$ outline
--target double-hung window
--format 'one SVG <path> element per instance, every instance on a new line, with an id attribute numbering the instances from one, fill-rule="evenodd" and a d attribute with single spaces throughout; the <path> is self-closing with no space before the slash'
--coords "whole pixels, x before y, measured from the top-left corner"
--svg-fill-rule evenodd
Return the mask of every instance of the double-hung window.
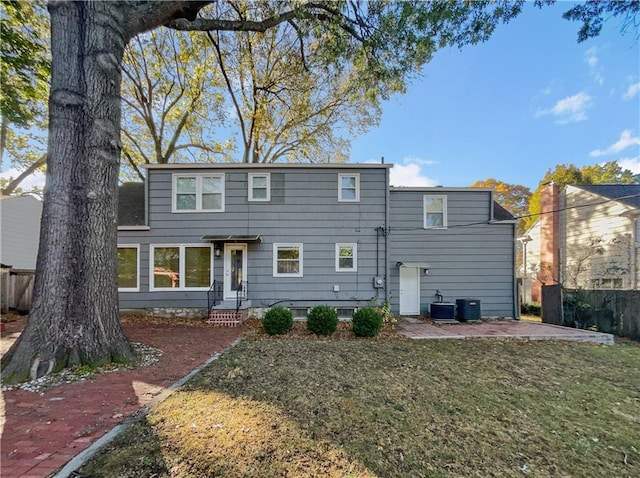
<path id="1" fill-rule="evenodd" d="M 121 292 L 135 292 L 139 291 L 139 245 L 118 245 L 117 252 L 117 280 L 118 290 Z"/>
<path id="2" fill-rule="evenodd" d="M 150 290 L 168 290 L 172 289 L 193 290 L 207 290 L 212 282 L 212 249 L 210 245 L 153 245 L 150 252 L 151 258 L 151 279 Z"/>
<path id="3" fill-rule="evenodd" d="M 248 173 L 248 188 L 249 192 L 248 197 L 249 201 L 262 201 L 266 202 L 270 201 L 270 173 Z"/>
<path id="4" fill-rule="evenodd" d="M 447 197 L 443 195 L 424 195 L 424 209 L 423 213 L 424 223 L 424 229 L 435 228 L 447 228 Z"/>
<path id="5" fill-rule="evenodd" d="M 357 244 L 353 243 L 337 243 L 336 247 L 335 268 L 337 272 L 348 272 L 357 271 Z"/>
<path id="6" fill-rule="evenodd" d="M 208 173 L 206 174 L 173 174 L 173 212 L 220 212 L 224 211 L 225 189 L 225 177 L 223 173 L 212 174 Z"/>
<path id="7" fill-rule="evenodd" d="M 340 173 L 338 176 L 338 198 L 339 202 L 358 202 L 360 199 L 360 177 L 358 173 Z"/>
<path id="8" fill-rule="evenodd" d="M 273 277 L 303 277 L 303 244 L 273 244 Z"/>

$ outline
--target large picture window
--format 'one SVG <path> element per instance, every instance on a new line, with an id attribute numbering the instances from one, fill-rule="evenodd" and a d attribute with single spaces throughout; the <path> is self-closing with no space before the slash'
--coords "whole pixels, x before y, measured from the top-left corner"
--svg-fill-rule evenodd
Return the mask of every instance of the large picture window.
<path id="1" fill-rule="evenodd" d="M 274 244 L 273 259 L 273 277 L 303 277 L 303 244 Z"/>
<path id="2" fill-rule="evenodd" d="M 175 174 L 173 177 L 173 212 L 220 212 L 224 211 L 224 193 L 225 189 L 224 184 L 224 174 Z"/>
<path id="3" fill-rule="evenodd" d="M 123 245 L 117 247 L 117 280 L 118 290 L 121 292 L 135 292 L 139 291 L 139 245 Z"/>
<path id="4" fill-rule="evenodd" d="M 349 272 L 357 270 L 357 245 L 353 243 L 346 244 L 344 243 L 338 243 L 336 246 L 336 262 L 335 264 L 337 272 Z"/>
<path id="5" fill-rule="evenodd" d="M 184 289 L 189 290 L 208 290 L 212 280 L 212 253 L 211 246 L 190 245 L 168 246 L 151 246 L 151 272 L 152 278 L 150 290 Z"/>
<path id="6" fill-rule="evenodd" d="M 424 195 L 424 228 L 447 228 L 447 197 L 442 195 L 435 196 L 433 195 Z"/>

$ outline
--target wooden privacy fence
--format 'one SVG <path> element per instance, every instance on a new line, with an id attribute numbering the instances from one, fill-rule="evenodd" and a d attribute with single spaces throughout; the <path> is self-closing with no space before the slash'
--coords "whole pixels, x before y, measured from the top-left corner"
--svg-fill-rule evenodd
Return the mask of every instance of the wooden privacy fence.
<path id="1" fill-rule="evenodd" d="M 594 328 L 599 331 L 640 340 L 640 290 L 592 290 L 564 289 L 558 285 L 542 287 L 542 321 L 547 323 L 587 329 Z"/>
<path id="2" fill-rule="evenodd" d="M 22 312 L 28 312 L 31 307 L 34 279 L 34 271 L 25 271 L 15 270 L 8 268 L 2 268 L 0 271 L 0 302 L 1 312 L 5 313 L 11 310 Z"/>

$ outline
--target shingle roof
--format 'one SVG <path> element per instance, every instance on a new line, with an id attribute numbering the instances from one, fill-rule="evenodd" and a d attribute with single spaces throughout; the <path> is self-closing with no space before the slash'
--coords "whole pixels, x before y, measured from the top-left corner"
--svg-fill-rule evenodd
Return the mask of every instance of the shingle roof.
<path id="1" fill-rule="evenodd" d="M 606 184 L 604 185 L 585 185 L 575 186 L 588 192 L 602 196 L 609 199 L 615 200 L 623 204 L 631 206 L 640 209 L 640 184 Z"/>
<path id="2" fill-rule="evenodd" d="M 493 219 L 497 221 L 504 221 L 515 220 L 514 216 L 496 201 L 494 201 L 494 206 Z"/>
<path id="3" fill-rule="evenodd" d="M 118 205 L 118 226 L 136 226 L 145 225 L 145 190 L 144 183 L 132 182 L 122 184 L 119 188 Z"/>

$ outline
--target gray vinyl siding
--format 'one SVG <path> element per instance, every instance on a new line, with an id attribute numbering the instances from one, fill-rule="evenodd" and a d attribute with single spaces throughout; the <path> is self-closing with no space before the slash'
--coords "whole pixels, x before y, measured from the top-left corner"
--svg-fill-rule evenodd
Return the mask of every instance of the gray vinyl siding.
<path id="1" fill-rule="evenodd" d="M 317 302 L 339 305 L 364 305 L 376 295 L 377 290 L 372 287 L 375 273 L 384 274 L 384 239 L 379 240 L 378 263 L 376 268 L 376 228 L 384 225 L 385 215 L 386 168 L 338 169 L 323 168 L 277 169 L 250 167 L 225 170 L 217 168 L 211 172 L 225 172 L 225 212 L 190 212 L 172 213 L 172 170 L 148 170 L 148 231 L 119 231 L 118 244 L 140 244 L 140 291 L 119 293 L 121 308 L 182 307 L 202 308 L 207 306 L 207 294 L 203 291 L 149 291 L 150 245 L 209 244 L 199 239 L 205 235 L 261 235 L 262 243 L 247 245 L 248 297 L 253 307 L 262 307 L 281 301 L 286 305 L 312 305 Z M 303 243 L 303 277 L 273 277 L 273 243 Z M 271 200 L 267 202 L 248 201 L 248 172 L 270 172 Z M 360 173 L 360 202 L 338 202 L 338 173 Z M 335 243 L 357 243 L 357 272 L 335 272 Z M 223 280 L 223 255 L 214 258 L 214 280 Z M 202 174 L 210 171 L 198 168 L 193 174 Z M 180 169 L 179 174 L 189 174 L 190 170 Z M 339 286 L 340 292 L 333 292 L 334 285 Z"/>
<path id="2" fill-rule="evenodd" d="M 491 218 L 491 193 L 487 191 L 459 190 L 455 191 L 435 188 L 428 191 L 392 190 L 390 197 L 390 258 L 389 285 L 391 309 L 397 313 L 399 309 L 399 262 L 416 262 L 429 264 L 428 276 L 421 270 L 420 279 L 420 307 L 423 314 L 428 313 L 430 303 L 436 300 L 436 291 L 443 295 L 445 302 L 453 302 L 457 299 L 470 298 L 481 300 L 482 316 L 514 317 L 514 259 L 513 255 L 514 225 L 510 223 L 502 224 L 487 224 Z M 424 194 L 447 195 L 447 229 L 423 229 L 423 198 Z"/>

